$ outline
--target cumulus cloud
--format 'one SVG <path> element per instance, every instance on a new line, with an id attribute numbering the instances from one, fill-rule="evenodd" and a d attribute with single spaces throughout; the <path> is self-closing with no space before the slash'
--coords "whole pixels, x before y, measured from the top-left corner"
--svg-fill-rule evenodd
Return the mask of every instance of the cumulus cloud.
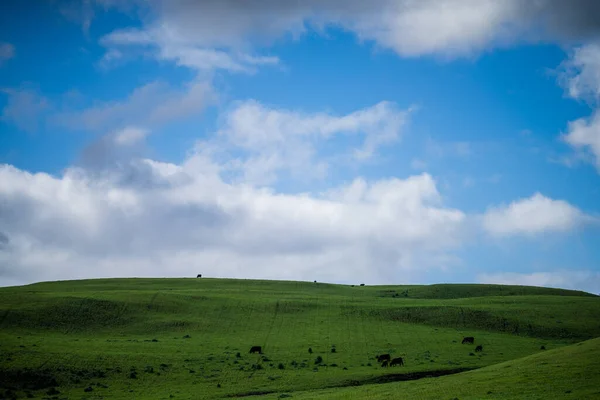
<path id="1" fill-rule="evenodd" d="M 481 283 L 495 284 L 518 285 L 549 287 L 580 290 L 586 291 L 590 293 L 597 294 L 600 287 L 600 273 L 593 271 L 569 270 L 563 270 L 561 271 L 525 273 L 504 272 L 500 273 L 489 273 L 479 274 L 477 279 Z"/>
<path id="2" fill-rule="evenodd" d="M 257 44 L 267 45 L 284 36 L 297 37 L 309 29 L 323 30 L 335 26 L 352 32 L 362 41 L 372 41 L 381 47 L 390 49 L 403 56 L 441 55 L 449 57 L 468 56 L 490 47 L 503 46 L 520 40 L 533 41 L 545 40 L 565 42 L 580 42 L 597 38 L 600 31 L 600 7 L 595 0 L 574 0 L 568 3 L 558 0 L 505 0 L 379 0 L 368 2 L 356 0 L 313 0 L 303 1 L 253 0 L 241 2 L 236 0 L 180 1 L 154 0 L 144 4 L 145 26 L 139 29 L 118 30 L 105 36 L 102 42 L 109 50 L 121 46 L 142 46 L 154 48 L 156 58 L 171 60 L 178 64 L 198 69 L 222 68 L 234 71 L 247 71 L 260 64 L 275 64 L 279 60 L 274 56 L 249 56 L 248 51 Z"/>
<path id="3" fill-rule="evenodd" d="M 400 110 L 395 104 L 388 102 L 381 102 L 373 106 L 340 116 L 324 113 L 307 113 L 298 111 L 272 108 L 251 100 L 235 104 L 221 119 L 223 122 L 217 134 L 217 141 L 212 144 L 212 148 L 218 147 L 219 151 L 242 152 L 244 156 L 228 161 L 228 167 L 233 171 L 241 171 L 245 182 L 256 184 L 270 184 L 276 180 L 278 172 L 287 171 L 297 178 L 301 176 L 305 178 L 322 178 L 327 171 L 327 156 L 320 153 L 321 145 L 339 135 L 363 137 L 362 145 L 356 148 L 348 149 L 346 154 L 335 154 L 339 158 L 351 158 L 357 163 L 373 157 L 379 147 L 397 142 L 411 110 Z"/>
<path id="4" fill-rule="evenodd" d="M 597 106 L 600 99 L 600 46 L 596 44 L 589 44 L 575 49 L 569 59 L 562 65 L 561 82 L 566 88 L 569 95 L 576 99 L 584 100 Z M 567 132 L 562 135 L 562 140 L 578 151 L 577 158 L 585 158 L 588 154 L 600 172 L 600 110 L 596 109 L 590 118 L 581 118 L 569 122 Z"/>
<path id="5" fill-rule="evenodd" d="M 586 215 L 582 211 L 563 200 L 554 200 L 535 192 L 533 196 L 515 201 L 508 205 L 489 208 L 483 216 L 483 226 L 486 231 L 495 236 L 520 235 L 533 235 L 548 232 L 566 232 L 593 220 L 593 217 Z"/>
<path id="6" fill-rule="evenodd" d="M 149 130 L 144 129 L 132 126 L 129 126 L 101 136 L 85 147 L 82 151 L 77 164 L 91 171 L 101 171 L 130 162 L 130 160 L 143 157 L 147 152 L 145 138 L 150 134 Z"/>
<path id="7" fill-rule="evenodd" d="M 566 88 L 569 95 L 576 99 L 585 99 L 593 101 L 600 99 L 600 45 L 594 43 L 583 46 L 574 49 L 569 59 L 562 63 L 560 70 L 561 74 L 560 78 L 562 83 Z"/>
<path id="8" fill-rule="evenodd" d="M 401 276 L 403 280 L 416 279 L 424 268 L 443 268 L 453 261 L 452 253 L 459 244 L 466 216 L 459 210 L 445 206 L 434 179 L 427 173 L 401 179 L 393 178 L 371 181 L 358 177 L 350 182 L 323 191 L 285 194 L 276 190 L 271 176 L 282 170 L 294 171 L 287 179 L 297 180 L 319 168 L 321 145 L 334 137 L 351 135 L 363 138 L 340 150 L 360 161 L 373 154 L 379 146 L 398 140 L 408 114 L 391 103 L 384 102 L 344 115 L 275 109 L 253 101 L 234 103 L 219 119 L 220 123 L 214 135 L 197 143 L 186 159 L 179 164 L 160 162 L 143 157 L 143 147 L 149 131 L 141 126 L 129 125 L 101 137 L 83 152 L 82 161 L 58 176 L 27 172 L 8 165 L 0 166 L 0 225 L 5 238 L 0 254 L 0 280 L 9 282 L 96 276 L 194 276 L 198 271 L 212 276 L 327 280 L 339 282 L 360 280 L 375 283 Z"/>
<path id="9" fill-rule="evenodd" d="M 198 152 L 179 165 L 162 163 L 144 159 L 131 162 L 126 168 L 113 169 L 102 175 L 91 175 L 82 169 L 72 168 L 57 178 L 43 173 L 32 174 L 7 165 L 0 167 L 1 224 L 9 243 L 0 252 L 3 277 L 18 275 L 23 281 L 81 276 L 110 275 L 191 276 L 198 271 L 215 276 L 258 277 L 376 281 L 427 265 L 427 255 L 441 255 L 455 247 L 464 216 L 463 212 L 443 206 L 432 176 L 424 174 L 404 179 L 390 179 L 369 183 L 360 179 L 325 194 L 286 195 L 244 184 L 226 183 L 219 174 L 219 166 Z"/>

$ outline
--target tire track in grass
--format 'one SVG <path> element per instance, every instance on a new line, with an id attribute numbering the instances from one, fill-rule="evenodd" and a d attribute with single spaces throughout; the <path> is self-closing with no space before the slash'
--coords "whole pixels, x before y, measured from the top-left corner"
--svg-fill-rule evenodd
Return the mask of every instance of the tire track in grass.
<path id="1" fill-rule="evenodd" d="M 399 339 L 403 336 L 399 334 L 398 329 L 390 329 L 388 321 L 383 318 L 379 317 L 372 319 L 372 323 L 377 325 L 378 332 L 383 333 L 378 339 L 377 343 L 377 350 L 373 349 L 376 354 L 373 354 L 373 358 L 377 354 L 385 353 L 389 353 L 393 359 L 397 355 L 393 354 L 402 346 L 401 339 Z M 377 362 L 376 365 L 380 365 Z"/>
<path id="2" fill-rule="evenodd" d="M 303 319 L 297 318 L 292 318 L 294 328 L 292 334 L 297 336 L 299 331 L 304 333 L 300 335 L 301 341 L 300 348 L 299 352 L 295 353 L 292 361 L 296 361 L 296 363 L 301 363 L 306 356 L 308 352 L 308 348 L 310 345 L 307 346 L 306 339 L 306 335 L 310 325 L 309 323 L 310 319 L 309 317 L 312 312 L 312 298 L 310 301 L 306 302 L 307 306 L 307 311 L 308 315 L 305 315 Z M 290 386 L 298 381 L 298 372 L 294 373 L 291 373 L 288 381 Z M 297 365 L 293 367 L 296 369 Z"/>
<path id="3" fill-rule="evenodd" d="M 269 336 L 269 347 L 266 349 L 270 359 L 268 367 L 273 370 L 269 373 L 273 378 L 269 386 L 274 389 L 285 381 L 285 366 L 288 354 L 289 354 L 289 340 L 282 340 L 290 337 L 287 333 L 286 328 L 289 320 L 294 318 L 288 313 L 287 306 L 289 304 L 283 297 L 278 300 L 279 305 L 277 314 Z M 283 364 L 284 368 L 279 370 L 279 363 Z"/>
<path id="4" fill-rule="evenodd" d="M 272 317 L 265 335 L 264 339 L 261 344 L 262 350 L 266 350 L 274 327 L 277 316 L 279 312 L 280 302 L 278 298 L 275 303 L 275 307 L 273 313 L 273 317 Z M 257 360 L 256 364 L 262 366 L 262 362 L 263 354 L 257 354 Z M 253 377 L 258 370 L 258 368 L 250 373 L 250 377 Z"/>
<path id="5" fill-rule="evenodd" d="M 281 298 L 279 317 L 279 339 L 278 343 L 280 347 L 275 348 L 279 357 L 275 360 L 274 364 L 281 362 L 284 366 L 284 370 L 279 371 L 282 376 L 280 384 L 289 387 L 296 387 L 298 383 L 298 378 L 299 374 L 298 365 L 306 356 L 307 349 L 312 345 L 306 342 L 307 322 L 311 311 L 312 299 L 308 299 L 304 298 L 298 299 L 296 295 L 301 291 L 302 283 L 296 283 L 292 298 Z M 306 311 L 309 315 L 304 315 L 302 307 L 306 306 Z M 292 308 L 297 307 L 301 307 L 298 313 Z M 281 338 L 287 338 L 287 341 L 282 340 Z M 288 310 L 287 306 L 293 309 Z"/>
<path id="6" fill-rule="evenodd" d="M 333 322 L 332 320 L 333 316 L 332 309 L 332 301 L 333 295 L 326 295 L 325 298 L 327 299 L 325 311 L 326 315 L 323 324 L 323 331 L 324 337 L 327 341 L 325 348 L 324 362 L 326 366 L 330 364 L 331 354 L 332 354 L 330 350 L 333 343 L 332 332 L 332 326 Z"/>
<path id="7" fill-rule="evenodd" d="M 366 318 L 362 315 L 359 314 L 359 320 L 360 320 L 359 324 L 360 328 L 359 332 L 360 342 L 361 344 L 360 351 L 356 353 L 361 355 L 361 361 L 369 358 L 368 353 L 369 355 L 369 342 L 367 338 L 367 331 L 365 322 Z M 360 362 L 360 364 L 366 364 L 366 362 Z M 362 301 L 364 302 L 364 295 Z"/>
<path id="8" fill-rule="evenodd" d="M 262 319 L 260 310 L 264 307 L 264 303 L 257 300 L 255 300 L 250 303 L 244 303 L 252 305 L 249 308 L 248 315 L 244 319 L 246 323 L 244 331 L 245 333 L 252 332 L 252 335 L 245 335 L 250 340 L 244 344 L 244 350 L 240 350 L 241 353 L 246 353 L 248 350 L 248 346 L 253 346 L 260 342 L 262 347 L 264 348 L 264 342 L 268 340 L 268 332 L 266 338 L 261 328 L 260 322 Z M 257 354 L 252 365 L 261 365 L 262 354 Z M 247 378 L 252 378 L 258 370 L 254 369 Z M 258 317 L 252 317 L 258 313 Z M 259 326 L 255 326 L 258 322 Z"/>
<path id="9" fill-rule="evenodd" d="M 234 370 L 235 366 L 229 364 L 228 361 L 231 357 L 231 353 L 236 350 L 229 346 L 225 346 L 229 348 L 227 348 L 227 352 L 224 352 L 225 362 L 221 363 L 222 367 L 221 373 L 217 382 L 221 387 L 225 386 L 229 382 L 236 382 L 237 380 L 234 375 L 238 373 Z M 235 335 L 237 332 L 236 328 L 238 324 L 238 320 L 229 315 L 229 322 L 226 331 Z M 241 300 L 237 299 L 228 299 L 229 304 L 230 302 L 229 310 L 236 310 L 240 308 Z"/>
<path id="10" fill-rule="evenodd" d="M 148 311 L 149 310 L 152 310 L 152 307 L 154 303 L 160 292 L 160 290 L 155 293 L 154 294 L 151 298 L 147 306 Z"/>
<path id="11" fill-rule="evenodd" d="M 351 337 L 352 328 L 351 323 L 352 318 L 351 315 L 351 307 L 353 307 L 354 299 L 354 290 L 351 296 L 345 298 L 344 303 L 344 312 L 343 316 L 345 325 L 344 333 L 346 345 L 346 350 L 349 355 L 354 354 L 355 350 L 354 346 L 354 342 Z M 350 304 L 348 303 L 350 298 Z"/>
<path id="12" fill-rule="evenodd" d="M 209 379 L 204 375 L 210 372 L 212 375 L 212 371 L 204 370 L 212 367 L 213 363 L 207 358 L 212 356 L 212 354 L 207 355 L 208 351 L 219 347 L 214 338 L 215 334 L 219 329 L 219 325 L 213 321 L 221 321 L 220 317 L 226 304 L 226 300 L 219 300 L 216 302 L 211 298 L 205 306 L 201 305 L 196 307 L 189 316 L 190 320 L 193 316 L 198 326 L 198 334 L 202 339 L 201 343 L 193 348 L 192 351 L 188 352 L 183 359 L 178 356 L 172 360 L 177 361 L 182 369 L 187 370 L 191 369 L 196 372 L 196 367 L 200 373 L 194 376 L 197 379 Z M 199 367 L 194 366 L 201 362 Z M 223 307 L 218 307 L 220 303 Z M 210 326 L 207 322 L 211 322 Z M 201 383 L 206 385 L 206 382 Z"/>
<path id="13" fill-rule="evenodd" d="M 79 305 L 75 314 L 77 316 L 81 315 L 81 312 L 83 308 L 86 299 L 95 299 L 96 297 L 97 292 L 94 292 L 89 295 L 85 297 L 74 297 L 79 300 Z M 70 323 L 72 324 L 67 325 L 67 326 L 64 331 L 64 334 L 71 334 L 74 329 L 75 329 L 74 324 Z"/>

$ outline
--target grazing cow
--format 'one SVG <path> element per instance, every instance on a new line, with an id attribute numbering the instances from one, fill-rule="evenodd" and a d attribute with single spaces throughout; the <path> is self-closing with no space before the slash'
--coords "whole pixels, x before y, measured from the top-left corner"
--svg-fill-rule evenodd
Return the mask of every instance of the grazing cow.
<path id="1" fill-rule="evenodd" d="M 381 365 L 383 367 L 388 367 L 389 365 L 389 360 L 384 360 Z"/>
<path id="2" fill-rule="evenodd" d="M 249 353 L 257 353 L 262 354 L 262 350 L 261 346 L 252 346 Z"/>
<path id="3" fill-rule="evenodd" d="M 473 344 L 474 342 L 474 337 L 464 337 L 462 341 L 462 344 L 467 344 L 465 343 L 469 344 L 467 343 Z"/>
<path id="4" fill-rule="evenodd" d="M 313 352 L 312 348 L 308 348 L 309 355 L 310 354 L 314 353 Z"/>
<path id="5" fill-rule="evenodd" d="M 402 357 L 398 357 L 393 359 L 389 362 L 389 366 L 391 367 L 399 365 L 399 366 L 403 366 L 404 364 Z"/>
<path id="6" fill-rule="evenodd" d="M 482 345 L 478 345 L 477 347 L 476 345 L 475 352 L 481 352 L 483 349 Z"/>
<path id="7" fill-rule="evenodd" d="M 385 360 L 390 361 L 391 359 L 391 358 L 390 354 L 384 354 L 376 356 L 377 361 L 379 362 L 383 362 Z"/>
<path id="8" fill-rule="evenodd" d="M 203 275 L 199 274 L 198 273 L 197 278 L 201 278 L 202 276 Z"/>

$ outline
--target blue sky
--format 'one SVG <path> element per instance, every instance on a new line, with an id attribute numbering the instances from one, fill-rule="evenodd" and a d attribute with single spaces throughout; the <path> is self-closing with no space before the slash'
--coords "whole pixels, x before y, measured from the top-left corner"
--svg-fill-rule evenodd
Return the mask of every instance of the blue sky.
<path id="1" fill-rule="evenodd" d="M 343 283 L 418 283 L 463 282 L 508 283 L 563 287 L 600 293 L 600 116 L 596 118 L 600 84 L 600 8 L 592 1 L 576 0 L 569 9 L 557 2 L 442 0 L 365 2 L 328 0 L 323 2 L 225 1 L 85 1 L 4 2 L 0 14 L 0 284 L 7 285 L 46 280 L 112 276 L 208 276 L 319 280 Z"/>

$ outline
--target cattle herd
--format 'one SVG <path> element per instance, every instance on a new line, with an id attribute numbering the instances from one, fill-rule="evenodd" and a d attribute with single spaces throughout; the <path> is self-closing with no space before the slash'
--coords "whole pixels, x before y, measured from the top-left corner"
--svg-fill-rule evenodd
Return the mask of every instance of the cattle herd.
<path id="1" fill-rule="evenodd" d="M 384 367 L 404 366 L 404 361 L 402 357 L 398 357 L 392 358 L 390 353 L 383 354 L 377 355 L 375 357 L 378 363 L 381 363 L 381 366 Z M 262 354 L 262 346 L 252 346 L 249 353 L 255 353 Z M 461 343 L 464 344 L 474 344 L 474 337 L 464 337 Z M 476 352 L 480 352 L 484 350 L 482 345 L 477 345 L 475 349 Z M 312 354 L 312 347 L 307 350 Z"/>

